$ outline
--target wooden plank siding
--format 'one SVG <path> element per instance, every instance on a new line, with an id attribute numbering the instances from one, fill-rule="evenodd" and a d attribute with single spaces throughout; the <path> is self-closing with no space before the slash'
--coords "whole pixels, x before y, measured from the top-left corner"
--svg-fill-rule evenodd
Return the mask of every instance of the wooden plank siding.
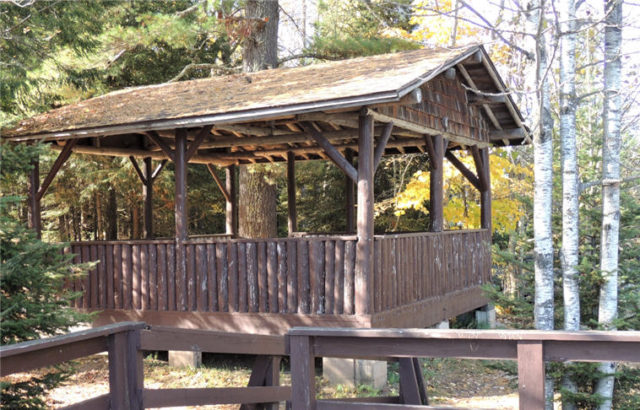
<path id="1" fill-rule="evenodd" d="M 423 101 L 417 104 L 409 105 L 390 105 L 378 107 L 378 111 L 382 114 L 434 129 L 439 131 L 446 132 L 465 137 L 481 142 L 489 142 L 489 126 L 484 119 L 481 106 L 468 104 L 467 92 L 458 79 L 447 79 L 443 73 L 422 86 Z"/>
<path id="2" fill-rule="evenodd" d="M 176 250 L 174 242 L 165 240 L 139 241 L 75 242 L 65 251 L 76 253 L 75 262 L 99 262 L 85 278 L 68 284 L 82 291 L 84 296 L 77 302 L 76 307 L 94 310 L 116 309 L 150 311 L 181 311 L 177 303 L 182 291 L 188 312 L 299 314 L 306 315 L 356 315 L 355 267 L 356 263 L 356 236 L 311 236 L 307 237 L 268 239 L 203 239 L 184 241 L 187 272 L 179 276 L 176 267 Z M 420 233 L 376 235 L 374 241 L 374 269 L 370 284 L 373 288 L 373 314 L 391 311 L 400 307 L 477 287 L 490 280 L 490 235 L 488 230 L 473 230 Z M 179 277 L 187 278 L 186 284 L 178 281 Z"/>

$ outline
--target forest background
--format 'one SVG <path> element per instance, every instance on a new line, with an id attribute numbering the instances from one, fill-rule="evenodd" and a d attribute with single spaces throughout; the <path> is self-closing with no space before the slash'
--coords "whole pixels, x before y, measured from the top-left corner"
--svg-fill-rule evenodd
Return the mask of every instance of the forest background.
<path id="1" fill-rule="evenodd" d="M 575 268 L 579 294 L 578 327 L 597 328 L 601 286 L 607 281 L 601 267 L 604 70 L 605 3 L 590 1 L 571 2 L 577 11 L 569 18 L 561 12 L 567 1 L 509 1 L 468 3 L 462 0 L 416 1 L 361 0 L 280 1 L 279 65 L 290 66 L 432 46 L 452 47 L 479 42 L 484 43 L 522 110 L 535 137 L 548 125 L 551 166 L 548 190 L 552 196 L 548 211 L 551 248 L 551 297 L 557 308 L 551 311 L 551 328 L 565 327 L 563 231 L 566 157 L 562 150 L 563 85 L 573 85 L 577 182 L 570 190 L 577 199 L 578 233 Z M 127 87 L 193 79 L 241 71 L 243 45 L 256 29 L 254 21 L 244 18 L 244 2 L 227 0 L 137 1 L 30 1 L 0 3 L 1 49 L 0 79 L 1 128 L 49 109 Z M 55 179 L 43 201 L 43 240 L 52 242 L 78 240 L 138 239 L 143 235 L 142 188 L 137 175 L 127 158 L 93 157 L 73 154 Z M 490 290 L 503 317 L 516 327 L 534 328 L 536 298 L 534 219 L 534 149 L 530 146 L 492 150 L 491 163 L 495 287 Z M 617 281 L 618 296 L 615 329 L 640 329 L 640 282 L 640 151 L 638 93 L 638 4 L 626 3 L 622 31 L 620 104 L 620 211 Z M 427 230 L 428 220 L 428 160 L 424 155 L 385 158 L 376 175 L 376 232 Z M 299 231 L 336 232 L 345 231 L 343 175 L 332 163 L 311 161 L 297 165 Z M 40 155 L 41 169 L 48 169 L 57 155 L 41 147 L 2 147 L 3 220 L 26 223 L 28 210 L 24 199 L 31 156 Z M 225 201 L 204 166 L 189 165 L 189 234 L 194 235 L 224 232 Z M 453 167 L 445 168 L 445 224 L 448 229 L 479 227 L 479 198 L 476 191 Z M 158 237 L 173 237 L 173 166 L 170 162 L 156 180 L 154 194 L 154 231 Z M 592 395 L 597 384 L 593 369 L 557 372 L 556 380 L 568 390 L 564 395 L 580 405 L 608 407 L 611 403 Z M 266 171 L 277 196 L 277 228 L 279 236 L 287 236 L 285 168 L 271 165 Z M 561 78 L 561 44 L 570 32 L 575 36 L 575 70 L 572 79 Z M 547 53 L 544 71 L 539 76 L 541 40 Z M 540 95 L 544 85 L 549 108 L 541 110 Z M 560 380 L 569 373 L 576 383 Z M 568 21 L 575 23 L 569 31 L 562 27 Z"/>

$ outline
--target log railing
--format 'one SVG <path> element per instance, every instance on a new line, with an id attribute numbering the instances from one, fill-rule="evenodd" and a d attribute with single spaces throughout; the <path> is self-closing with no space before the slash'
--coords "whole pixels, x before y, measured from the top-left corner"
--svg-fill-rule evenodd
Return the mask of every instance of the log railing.
<path id="1" fill-rule="evenodd" d="M 292 406 L 293 410 L 362 409 L 417 409 L 428 401 L 423 387 L 418 384 L 414 365 L 402 366 L 403 359 L 418 357 L 451 357 L 475 359 L 485 359 L 516 360 L 518 365 L 519 397 L 520 409 L 536 410 L 545 408 L 544 380 L 545 376 L 545 362 L 583 361 L 588 362 L 615 361 L 640 362 L 640 332 L 612 332 L 590 331 L 584 332 L 496 330 L 485 331 L 467 330 L 373 329 L 304 328 L 294 328 L 289 331 L 289 340 L 292 387 Z M 400 396 L 361 399 L 337 400 L 317 400 L 315 390 L 315 357 L 379 358 L 397 358 L 401 359 L 400 376 Z"/>
<path id="2" fill-rule="evenodd" d="M 201 238 L 184 242 L 185 271 L 179 273 L 175 241 L 167 240 L 73 242 L 65 251 L 75 253 L 75 262 L 99 261 L 86 277 L 71 284 L 73 289 L 81 291 L 83 296 L 76 301 L 76 307 L 90 309 L 114 309 L 160 311 L 277 313 L 344 315 L 354 314 L 355 299 L 354 284 L 356 237 L 347 235 L 315 236 L 308 237 L 260 239 Z M 374 243 L 373 302 L 374 314 L 418 301 L 477 286 L 490 281 L 490 234 L 488 230 L 376 235 Z"/>
<path id="3" fill-rule="evenodd" d="M 222 404 L 261 404 L 269 408 L 277 408 L 277 403 L 289 400 L 291 393 L 291 386 L 279 386 L 279 368 L 281 357 L 285 355 L 285 340 L 283 336 L 229 333 L 157 327 L 145 330 L 145 323 L 124 322 L 93 329 L 50 338 L 0 347 L 0 377 L 53 365 L 107 351 L 109 363 L 109 393 L 101 395 L 67 407 L 75 409 L 134 409 Z M 166 389 L 144 389 L 142 354 L 143 350 L 175 350 L 257 355 L 248 386 L 244 387 Z"/>
<path id="4" fill-rule="evenodd" d="M 374 283 L 374 312 L 380 312 L 421 300 L 480 285 L 490 281 L 491 264 L 490 233 L 488 229 L 437 232 L 375 235 L 374 256 L 375 260 Z"/>
<path id="5" fill-rule="evenodd" d="M 355 236 L 334 236 L 326 237 L 271 239 L 220 239 L 205 241 L 201 239 L 185 242 L 186 272 L 177 272 L 175 245 L 174 241 L 156 240 L 152 241 L 74 242 L 67 251 L 76 254 L 75 262 L 100 261 L 85 278 L 72 284 L 73 288 L 82 292 L 82 297 L 76 301 L 76 307 L 92 309 L 131 309 L 172 311 L 291 313 L 314 314 L 353 314 L 354 308 Z"/>

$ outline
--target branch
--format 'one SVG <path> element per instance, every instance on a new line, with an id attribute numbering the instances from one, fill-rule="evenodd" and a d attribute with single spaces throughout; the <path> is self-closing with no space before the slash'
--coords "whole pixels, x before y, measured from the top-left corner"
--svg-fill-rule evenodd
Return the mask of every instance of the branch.
<path id="1" fill-rule="evenodd" d="M 343 60 L 343 58 L 338 56 L 333 56 L 314 53 L 300 53 L 302 54 L 297 54 L 282 58 L 278 61 L 277 66 L 279 66 L 284 63 L 293 60 L 307 58 L 324 60 L 335 61 Z"/>
<path id="2" fill-rule="evenodd" d="M 583 191 L 592 187 L 598 186 L 613 185 L 620 184 L 633 181 L 640 179 L 640 175 L 636 175 L 618 180 L 605 180 L 593 181 L 584 183 L 580 183 L 579 190 L 581 194 Z"/>
<path id="3" fill-rule="evenodd" d="M 168 81 L 166 82 L 169 83 L 176 82 L 185 76 L 193 70 L 201 70 L 208 69 L 215 72 L 219 75 L 231 74 L 235 74 L 239 72 L 238 67 L 226 67 L 215 64 L 209 64 L 203 63 L 199 64 L 195 63 L 190 63 L 183 68 L 180 73 Z"/>
<path id="4" fill-rule="evenodd" d="M 191 6 L 186 9 L 176 13 L 175 15 L 180 18 L 181 18 L 195 11 L 203 2 L 202 0 L 195 3 L 195 4 Z"/>

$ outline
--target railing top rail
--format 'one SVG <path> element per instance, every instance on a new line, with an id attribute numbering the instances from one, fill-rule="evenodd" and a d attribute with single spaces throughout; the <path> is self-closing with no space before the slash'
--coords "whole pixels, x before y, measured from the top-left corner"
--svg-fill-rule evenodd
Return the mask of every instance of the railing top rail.
<path id="1" fill-rule="evenodd" d="M 89 329 L 62 335 L 52 337 L 44 339 L 39 339 L 10 345 L 0 346 L 0 358 L 5 358 L 35 351 L 49 349 L 53 347 L 65 345 L 72 343 L 98 338 L 122 332 L 145 328 L 146 324 L 142 322 L 119 322 L 121 323 L 112 324 L 92 329 Z"/>
<path id="2" fill-rule="evenodd" d="M 145 240 L 139 239 L 141 240 L 112 240 L 84 241 L 72 241 L 67 243 L 72 246 L 103 245 L 137 245 L 160 244 L 175 244 L 175 239 L 155 239 Z"/>
<path id="3" fill-rule="evenodd" d="M 435 236 L 451 235 L 460 234 L 466 234 L 480 232 L 488 232 L 488 229 L 475 229 L 467 230 L 461 229 L 459 230 L 449 230 L 437 232 L 392 232 L 374 235 L 375 239 L 386 239 L 414 237 Z"/>
<path id="4" fill-rule="evenodd" d="M 177 328 L 175 327 L 154 326 L 141 332 L 141 349 L 146 350 L 177 350 L 221 353 L 242 354 L 272 355 L 281 356 L 286 355 L 285 337 L 277 335 L 237 333 L 232 333 L 221 331 Z"/>
<path id="5" fill-rule="evenodd" d="M 477 340 L 529 341 L 568 341 L 603 342 L 607 341 L 640 343 L 640 331 L 577 331 L 573 332 L 563 331 L 517 330 L 456 330 L 434 329 L 363 329 L 308 327 L 294 327 L 288 332 L 289 336 L 338 337 L 379 338 L 414 339 L 441 339 L 458 340 L 462 339 Z"/>

